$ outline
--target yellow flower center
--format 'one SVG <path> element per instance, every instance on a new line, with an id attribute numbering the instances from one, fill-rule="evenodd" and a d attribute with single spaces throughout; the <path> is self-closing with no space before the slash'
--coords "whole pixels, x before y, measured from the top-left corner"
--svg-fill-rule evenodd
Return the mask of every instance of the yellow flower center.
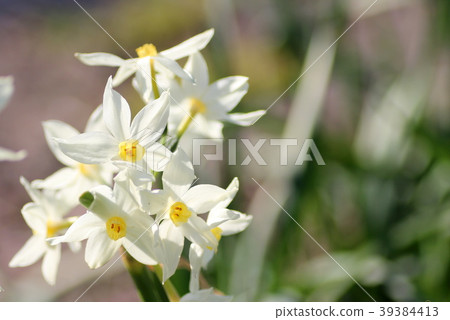
<path id="1" fill-rule="evenodd" d="M 116 216 L 109 218 L 106 223 L 106 230 L 107 234 L 112 240 L 116 241 L 121 238 L 126 236 L 126 224 L 124 220 L 120 217 Z"/>
<path id="2" fill-rule="evenodd" d="M 189 101 L 190 110 L 190 114 L 194 115 L 198 113 L 205 113 L 207 109 L 204 103 L 200 100 L 196 98 L 190 98 Z"/>
<path id="3" fill-rule="evenodd" d="M 126 140 L 128 141 L 124 141 L 119 144 L 119 155 L 122 160 L 130 162 L 134 162 L 138 161 L 142 159 L 145 153 L 145 148 L 139 144 L 139 141 L 135 140 Z"/>
<path id="4" fill-rule="evenodd" d="M 77 217 L 71 217 L 64 220 L 60 221 L 47 220 L 46 227 L 46 238 L 54 237 L 59 232 L 68 228 L 76 221 Z M 34 230 L 32 230 L 34 235 L 38 233 Z"/>
<path id="5" fill-rule="evenodd" d="M 216 227 L 212 229 L 211 230 L 211 231 L 217 240 L 217 241 L 221 241 L 220 240 L 222 236 L 223 230 L 221 228 L 217 227 Z"/>
<path id="6" fill-rule="evenodd" d="M 175 202 L 170 208 L 170 217 L 173 223 L 177 226 L 187 222 L 192 213 L 191 212 L 184 203 L 180 202 Z"/>
<path id="7" fill-rule="evenodd" d="M 60 229 L 59 224 L 52 221 L 53 220 L 48 220 L 46 226 L 47 228 L 47 232 L 46 237 L 49 238 L 54 236 Z"/>
<path id="8" fill-rule="evenodd" d="M 210 230 L 214 236 L 217 240 L 219 242 L 222 236 L 223 230 L 221 228 L 217 227 L 214 228 Z M 207 246 L 207 249 L 212 250 L 213 250 L 213 248 L 209 246 Z M 217 252 L 217 249 L 216 250 Z"/>
<path id="9" fill-rule="evenodd" d="M 152 44 L 145 44 L 135 50 L 139 58 L 142 58 L 150 56 L 150 57 L 155 56 L 157 55 L 157 51 L 156 47 Z"/>
<path id="10" fill-rule="evenodd" d="M 84 164 L 80 163 L 79 165 L 78 163 L 78 169 L 80 173 L 84 176 L 88 178 L 93 178 L 97 176 L 98 170 L 98 166 L 94 164 Z"/>

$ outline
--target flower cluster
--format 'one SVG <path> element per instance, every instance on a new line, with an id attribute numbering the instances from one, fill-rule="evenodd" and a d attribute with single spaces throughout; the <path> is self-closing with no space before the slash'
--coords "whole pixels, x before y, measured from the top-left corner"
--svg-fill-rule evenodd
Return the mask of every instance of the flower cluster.
<path id="1" fill-rule="evenodd" d="M 109 261 L 119 249 L 143 265 L 158 266 L 162 269 L 161 282 L 165 282 L 176 272 L 186 240 L 190 242 L 189 261 L 191 268 L 190 293 L 181 300 L 188 301 L 199 299 L 222 301 L 230 297 L 216 297 L 212 288 L 200 290 L 199 279 L 200 273 L 217 251 L 221 237 L 237 233 L 245 229 L 251 221 L 251 217 L 228 208 L 239 188 L 238 178 L 234 178 L 226 189 L 210 184 L 198 184 L 191 161 L 178 142 L 186 134 L 217 138 L 222 136 L 223 121 L 244 126 L 252 125 L 265 111 L 257 111 L 245 114 L 229 112 L 237 105 L 248 90 L 247 78 L 240 76 L 226 77 L 210 84 L 206 62 L 200 52 L 212 38 L 214 30 L 208 30 L 164 51 L 158 52 L 154 44 L 145 44 L 136 50 L 138 57 L 126 60 L 108 53 L 75 54 L 84 64 L 118 67 L 117 73 L 108 79 L 104 92 L 102 105 L 95 109 L 89 119 L 84 133 L 79 132 L 68 124 L 54 120 L 44 122 L 43 127 L 50 150 L 65 167 L 46 178 L 28 183 L 23 177 L 21 181 L 33 201 L 22 208 L 22 215 L 34 234 L 10 262 L 11 267 L 28 266 L 43 257 L 42 272 L 48 283 L 55 284 L 62 243 L 68 243 L 74 251 L 80 248 L 80 242 L 86 239 L 85 259 L 90 268 L 99 268 Z M 131 76 L 132 83 L 146 105 L 133 118 L 127 101 L 114 88 Z M 77 205 L 78 199 L 87 210 L 81 217 L 65 217 Z M 182 68 L 176 60 L 188 57 L 186 65 Z"/>

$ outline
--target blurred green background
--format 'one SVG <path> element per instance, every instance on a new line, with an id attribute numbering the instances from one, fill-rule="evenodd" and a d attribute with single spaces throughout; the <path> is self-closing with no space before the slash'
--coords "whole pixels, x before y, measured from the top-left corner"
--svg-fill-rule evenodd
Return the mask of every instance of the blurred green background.
<path id="1" fill-rule="evenodd" d="M 222 238 L 217 255 L 203 275 L 204 281 L 241 301 L 371 301 L 370 297 L 348 276 L 347 271 L 376 301 L 450 301 L 450 106 L 449 102 L 450 56 L 450 2 L 446 0 L 379 0 L 359 19 L 374 0 L 205 0 L 105 1 L 78 1 L 129 53 L 144 43 L 153 43 L 162 50 L 211 27 L 216 29 L 215 37 L 203 53 L 209 65 L 211 81 L 231 74 L 249 76 L 250 90 L 236 110 L 241 113 L 270 107 L 268 114 L 250 128 L 225 127 L 226 138 L 248 138 L 254 143 L 260 138 L 297 138 L 300 145 L 290 149 L 288 166 L 280 166 L 278 150 L 266 143 L 260 151 L 268 165 L 229 166 L 224 162 L 208 163 L 196 168 L 201 181 L 226 186 L 233 176 L 240 177 L 241 189 L 231 207 L 255 216 L 253 225 L 241 235 Z M 19 163 L 0 163 L 0 283 L 7 291 L 0 294 L 0 300 L 74 301 L 105 269 L 90 271 L 83 261 L 83 252 L 76 254 L 64 250 L 56 287 L 47 286 L 40 274 L 40 263 L 28 268 L 8 269 L 8 262 L 31 234 L 20 215 L 20 208 L 30 200 L 18 182 L 20 174 L 30 180 L 46 177 L 60 167 L 47 148 L 40 122 L 50 119 L 63 120 L 82 130 L 91 111 L 100 103 L 107 77 L 116 71 L 110 68 L 84 66 L 73 57 L 74 52 L 110 52 L 126 58 L 126 54 L 72 1 L 0 1 L 0 75 L 14 75 L 16 91 L 8 106 L 0 116 L 0 145 L 16 150 L 25 148 L 30 155 Z M 131 278 L 118 262 L 83 297 L 81 301 L 137 301 Z M 314 162 L 294 165 L 301 143 L 307 138 L 313 138 L 326 164 L 321 167 Z M 118 89 L 136 110 L 143 105 L 128 81 Z M 187 290 L 188 270 L 179 270 L 173 280 L 182 293 Z M 243 159 L 248 153 L 239 145 L 238 158 Z M 330 46 L 358 18 L 356 22 L 334 45 Z"/>

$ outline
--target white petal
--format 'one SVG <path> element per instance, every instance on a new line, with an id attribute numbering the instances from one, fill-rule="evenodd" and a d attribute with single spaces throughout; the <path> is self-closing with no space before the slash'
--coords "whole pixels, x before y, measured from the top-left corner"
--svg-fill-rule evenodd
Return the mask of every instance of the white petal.
<path id="1" fill-rule="evenodd" d="M 184 237 L 182 233 L 178 229 L 170 220 L 166 220 L 161 223 L 159 230 L 160 236 L 164 249 L 163 272 L 163 283 L 174 274 L 177 268 L 181 254 L 184 244 Z"/>
<path id="2" fill-rule="evenodd" d="M 187 101 L 183 96 L 177 98 L 175 93 L 178 91 L 173 88 L 179 85 L 174 80 L 171 88 L 170 95 L 171 101 L 170 112 L 168 122 L 168 133 L 169 137 L 176 137 L 177 129 L 184 117 L 189 114 L 188 109 L 188 104 L 184 102 Z"/>
<path id="3" fill-rule="evenodd" d="M 153 191 L 145 190 L 141 190 L 141 196 L 143 209 L 151 215 L 158 215 L 157 220 L 159 220 L 161 216 L 165 214 L 168 208 L 170 195 L 170 192 L 162 190 L 151 190 Z"/>
<path id="4" fill-rule="evenodd" d="M 136 208 L 125 209 L 124 204 L 127 203 L 132 202 L 141 209 L 143 207 L 142 192 L 144 191 L 151 190 L 152 186 L 152 182 L 154 181 L 154 176 L 145 172 L 137 170 L 134 168 L 126 168 L 117 174 L 114 179 L 115 183 L 115 192 L 116 190 L 116 186 L 119 186 L 127 190 L 127 192 L 115 193 L 116 202 L 121 206 L 122 206 L 125 212 L 130 212 Z M 130 199 L 123 199 L 128 198 Z"/>
<path id="5" fill-rule="evenodd" d="M 216 109 L 215 112 L 220 112 L 221 110 L 228 111 L 232 110 L 239 103 L 243 96 L 247 93 L 248 89 L 248 78 L 241 76 L 232 76 L 223 78 L 216 81 L 209 86 L 207 91 L 204 97 L 204 102 L 211 108 Z M 215 108 L 214 105 L 218 105 Z"/>
<path id="6" fill-rule="evenodd" d="M 139 193 L 134 192 L 134 187 L 129 180 L 125 183 L 114 183 L 114 193 L 115 203 L 121 208 L 124 213 L 130 213 L 137 210 L 141 207 L 139 201 L 140 203 Z"/>
<path id="7" fill-rule="evenodd" d="M 134 88 L 139 94 L 142 100 L 146 103 L 150 102 L 152 97 L 152 89 L 151 82 L 148 81 L 146 76 L 147 72 L 146 73 L 140 72 L 140 68 L 136 73 L 134 78 L 132 80 L 132 84 Z"/>
<path id="8" fill-rule="evenodd" d="M 236 113 L 228 114 L 224 120 L 242 126 L 250 126 L 257 122 L 261 117 L 265 115 L 266 111 L 264 110 L 253 111 L 255 112 L 245 113 Z"/>
<path id="9" fill-rule="evenodd" d="M 7 76 L 3 77 L 0 77 L 0 110 L 1 112 L 8 102 L 14 91 L 13 77 L 11 76 Z"/>
<path id="10" fill-rule="evenodd" d="M 61 246 L 59 245 L 49 247 L 44 257 L 42 264 L 41 270 L 45 280 L 51 285 L 54 285 L 56 281 L 56 278 L 61 256 Z"/>
<path id="11" fill-rule="evenodd" d="M 195 85 L 206 88 L 209 84 L 209 78 L 207 65 L 202 55 L 198 52 L 191 54 L 186 64 L 184 69 L 193 77 L 195 81 Z"/>
<path id="12" fill-rule="evenodd" d="M 90 236 L 87 242 L 85 254 L 85 260 L 90 268 L 93 269 L 99 268 L 109 261 L 117 251 L 121 245 L 123 241 L 115 241 L 109 238 L 105 231 L 95 233 Z"/>
<path id="13" fill-rule="evenodd" d="M 98 232 L 102 230 L 106 230 L 106 226 L 104 222 L 97 216 L 92 213 L 88 212 L 77 219 L 69 228 L 63 236 L 54 238 L 50 243 L 54 245 L 63 242 L 76 242 L 81 241 L 89 237 L 91 233 Z"/>
<path id="14" fill-rule="evenodd" d="M 130 129 L 131 115 L 130 108 L 127 102 L 119 93 L 112 89 L 112 81 L 110 77 L 105 88 L 103 99 L 103 120 L 105 125 L 114 137 L 120 141 L 124 141 L 130 137 Z"/>
<path id="15" fill-rule="evenodd" d="M 31 199 L 37 204 L 41 205 L 45 202 L 44 199 L 42 192 L 31 186 L 27 179 L 25 179 L 22 175 L 20 178 L 20 183 L 23 185 Z"/>
<path id="16" fill-rule="evenodd" d="M 154 265 L 158 263 L 158 259 L 154 245 L 155 245 L 151 226 L 155 222 L 147 214 L 141 213 L 137 213 L 132 216 L 132 222 L 127 222 L 127 234 L 123 241 L 123 245 L 133 258 L 142 263 L 148 265 Z"/>
<path id="17" fill-rule="evenodd" d="M 139 141 L 145 136 L 151 136 L 151 141 L 156 141 L 160 137 L 164 130 L 167 124 L 169 115 L 169 95 L 167 91 L 162 93 L 161 97 L 146 105 L 135 117 L 131 125 L 131 134 L 135 137 L 139 137 Z"/>
<path id="18" fill-rule="evenodd" d="M 33 231 L 42 236 L 45 236 L 47 232 L 47 219 L 46 214 L 41 206 L 35 203 L 28 203 L 24 205 L 21 211 L 25 221 L 27 224 Z"/>
<path id="19" fill-rule="evenodd" d="M 203 49 L 210 41 L 214 33 L 214 29 L 210 29 L 193 37 L 169 49 L 162 51 L 160 54 L 169 58 L 175 60 L 185 57 Z"/>
<path id="20" fill-rule="evenodd" d="M 43 236 L 34 235 L 28 239 L 28 240 L 20 250 L 16 254 L 9 263 L 9 267 L 23 267 L 28 266 L 35 263 L 36 261 L 40 259 L 47 249 L 47 245 Z"/>
<path id="21" fill-rule="evenodd" d="M 187 132 L 195 136 L 196 135 L 202 137 L 213 139 L 219 139 L 223 138 L 223 123 L 219 121 L 213 120 L 207 118 L 202 114 L 197 114 L 193 123 L 189 127 Z M 183 136 L 182 139 L 188 139 Z"/>
<path id="22" fill-rule="evenodd" d="M 60 149 L 54 138 L 62 139 L 66 139 L 74 137 L 80 134 L 78 130 L 67 124 L 61 121 L 55 120 L 50 120 L 42 123 L 46 140 L 50 149 L 56 158 L 62 163 L 67 166 L 76 166 L 77 162 L 64 154 Z"/>
<path id="23" fill-rule="evenodd" d="M 226 199 L 220 202 L 219 202 L 217 206 L 220 207 L 224 208 L 228 206 L 232 201 L 234 198 L 236 194 L 239 189 L 239 181 L 237 177 L 235 177 L 230 183 L 226 190 L 227 192 Z"/>
<path id="24" fill-rule="evenodd" d="M 162 176 L 163 186 L 165 190 L 169 189 L 174 193 L 180 198 L 182 198 L 191 185 L 195 177 L 193 166 L 186 154 L 180 148 L 173 154 L 172 158 L 167 165 Z"/>
<path id="25" fill-rule="evenodd" d="M 118 206 L 114 197 L 112 190 L 108 187 L 103 185 L 92 189 L 90 192 L 94 197 L 94 200 L 88 210 L 94 213 L 103 220 L 105 221 L 112 217 L 117 216 L 123 216 L 124 214 L 122 208 Z"/>
<path id="26" fill-rule="evenodd" d="M 120 66 L 115 75 L 113 79 L 112 85 L 115 87 L 119 86 L 122 83 L 132 75 L 138 70 L 137 59 L 128 59 Z"/>
<path id="27" fill-rule="evenodd" d="M 237 219 L 239 218 L 239 215 L 234 213 L 234 211 L 232 210 L 221 207 L 216 207 L 211 210 L 209 214 L 208 213 L 207 224 L 212 228 L 214 228 L 218 226 L 227 221 Z"/>
<path id="28" fill-rule="evenodd" d="M 18 152 L 13 151 L 0 147 L 0 161 L 19 161 L 23 159 L 27 156 L 27 152 L 25 150 L 17 151 Z"/>
<path id="29" fill-rule="evenodd" d="M 238 218 L 231 220 L 229 220 L 219 225 L 219 228 L 222 229 L 222 236 L 226 236 L 235 234 L 241 232 L 247 228 L 251 222 L 253 218 L 254 217 L 246 215 L 234 210 L 229 210 L 231 211 L 236 215 L 238 215 Z"/>
<path id="30" fill-rule="evenodd" d="M 183 233 L 186 238 L 192 242 L 197 244 L 203 248 L 207 248 L 213 250 L 217 250 L 218 241 L 210 230 L 210 228 L 203 219 L 194 215 L 189 218 L 187 222 L 183 224 L 178 227 Z"/>
<path id="31" fill-rule="evenodd" d="M 157 172 L 164 171 L 173 156 L 172 152 L 162 144 L 158 142 L 153 142 L 150 146 L 146 148 L 145 160 L 149 169 L 153 171 L 159 171 Z"/>
<path id="32" fill-rule="evenodd" d="M 118 143 L 112 136 L 107 133 L 99 132 L 90 132 L 88 133 L 84 133 L 69 139 L 55 139 L 62 151 L 71 158 L 79 162 L 87 164 L 102 164 L 110 161 L 112 157 L 116 156 L 119 152 Z"/>
<path id="33" fill-rule="evenodd" d="M 204 252 L 202 262 L 202 268 L 206 268 L 208 264 L 212 259 L 214 256 L 215 252 L 213 250 L 207 249 Z"/>
<path id="34" fill-rule="evenodd" d="M 203 255 L 205 250 L 199 246 L 193 243 L 190 247 L 189 256 L 189 260 L 191 269 L 189 287 L 189 291 L 191 292 L 195 292 L 199 290 L 200 273 L 203 259 Z"/>
<path id="35" fill-rule="evenodd" d="M 85 132 L 92 132 L 97 131 L 106 132 L 107 130 L 103 120 L 103 109 L 102 105 L 99 105 L 92 113 L 89 118 L 86 125 Z"/>
<path id="36" fill-rule="evenodd" d="M 78 175 L 79 171 L 76 169 L 68 167 L 64 167 L 66 168 L 62 168 L 46 178 L 42 180 L 34 180 L 31 185 L 36 188 L 43 189 L 57 190 L 62 189 L 66 187 L 71 184 L 73 184 Z"/>
<path id="37" fill-rule="evenodd" d="M 87 65 L 94 66 L 108 66 L 115 67 L 120 66 L 124 63 L 123 59 L 115 55 L 109 53 L 97 52 L 95 53 L 75 53 L 75 57 L 83 63 Z"/>
<path id="38" fill-rule="evenodd" d="M 189 189 L 183 197 L 183 200 L 188 206 L 190 208 L 199 214 L 205 213 L 209 211 L 220 202 L 226 200 L 228 195 L 227 191 L 221 188 L 214 185 L 206 184 L 197 185 Z"/>
<path id="39" fill-rule="evenodd" d="M 172 72 L 177 76 L 181 78 L 189 81 L 193 81 L 193 80 L 192 76 L 187 73 L 186 72 L 178 63 L 173 60 L 160 55 L 154 57 L 155 62 L 159 63 L 161 65 L 160 66 L 164 67 Z"/>

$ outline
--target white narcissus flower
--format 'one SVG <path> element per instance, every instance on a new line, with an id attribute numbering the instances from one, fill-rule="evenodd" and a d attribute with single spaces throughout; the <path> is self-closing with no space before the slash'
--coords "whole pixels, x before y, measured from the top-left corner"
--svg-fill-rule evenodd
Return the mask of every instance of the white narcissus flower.
<path id="1" fill-rule="evenodd" d="M 211 210 L 206 221 L 212 232 L 220 242 L 221 237 L 235 234 L 241 232 L 246 229 L 252 220 L 252 217 L 237 211 L 228 209 L 228 206 L 234 198 L 239 188 L 239 181 L 235 177 L 226 190 L 228 193 L 226 198 L 220 202 L 213 208 Z M 189 258 L 191 269 L 190 285 L 189 286 L 191 292 L 197 292 L 199 289 L 199 277 L 201 268 L 205 268 L 214 255 L 215 251 L 208 248 L 203 248 L 194 243 L 192 243 L 190 247 Z"/>
<path id="2" fill-rule="evenodd" d="M 137 72 L 141 74 L 144 78 L 150 79 L 150 63 L 154 63 L 155 71 L 166 73 L 168 70 L 177 76 L 192 82 L 191 76 L 184 71 L 175 61 L 188 56 L 193 53 L 203 49 L 209 42 L 214 34 L 214 30 L 210 29 L 191 38 L 169 49 L 159 52 L 153 44 L 146 44 L 136 49 L 139 58 L 126 59 L 126 60 L 112 54 L 99 52 L 97 53 L 77 53 L 75 56 L 82 62 L 87 65 L 119 67 L 113 81 L 113 86 L 118 86 L 125 80 Z"/>
<path id="3" fill-rule="evenodd" d="M 147 265 L 156 265 L 158 260 L 156 255 L 154 235 L 157 227 L 151 217 L 140 210 L 134 197 L 121 183 L 116 183 L 113 190 L 106 186 L 98 186 L 81 197 L 90 201 L 87 213 L 78 218 L 63 236 L 53 239 L 51 243 L 72 242 L 87 239 L 85 259 L 89 267 L 93 269 L 101 267 L 110 260 L 121 246 L 136 260 Z"/>
<path id="4" fill-rule="evenodd" d="M 54 245 L 49 244 L 46 239 L 56 236 L 63 230 L 69 227 L 73 220 L 69 219 L 66 220 L 62 217 L 72 208 L 62 201 L 58 201 L 57 195 L 53 193 L 39 191 L 30 186 L 27 180 L 21 177 L 21 182 L 34 202 L 27 203 L 21 210 L 24 220 L 33 232 L 32 236 L 12 259 L 9 264 L 10 267 L 24 267 L 33 264 L 43 256 L 42 273 L 45 279 L 49 284 L 54 285 L 60 260 L 61 252 L 60 244 Z"/>
<path id="5" fill-rule="evenodd" d="M 231 302 L 233 298 L 232 296 L 226 296 L 217 294 L 214 292 L 214 288 L 207 288 L 209 289 L 205 289 L 194 292 L 190 292 L 181 297 L 180 302 Z"/>
<path id="6" fill-rule="evenodd" d="M 187 132 L 196 135 L 212 138 L 223 138 L 222 131 L 223 126 L 222 122 L 228 122 L 242 126 L 249 126 L 265 114 L 265 110 L 260 110 L 248 113 L 230 113 L 237 105 L 248 90 L 248 78 L 241 76 L 232 76 L 220 79 L 210 84 L 207 65 L 201 54 L 197 52 L 191 55 L 186 63 L 185 70 L 193 75 L 196 80 L 195 84 L 182 79 L 180 83 L 174 80 L 170 84 L 172 100 L 177 102 L 171 105 L 171 111 L 169 119 L 169 133 L 175 135 L 180 124 L 187 114 L 191 114 L 194 118 Z"/>
<path id="7" fill-rule="evenodd" d="M 86 164 L 101 164 L 112 162 L 117 165 L 136 166 L 142 171 L 147 172 L 146 170 L 161 171 L 171 155 L 170 151 L 158 141 L 166 126 L 169 114 L 168 99 L 168 93 L 164 92 L 160 98 L 148 104 L 138 112 L 131 122 L 130 107 L 124 98 L 117 92 L 112 89 L 111 77 L 108 79 L 103 98 L 103 120 L 108 132 L 87 132 L 68 139 L 55 139 L 63 153 L 76 161 Z"/>
<path id="8" fill-rule="evenodd" d="M 46 140 L 50 149 L 56 158 L 67 167 L 58 170 L 44 180 L 36 180 L 32 182 L 33 187 L 54 190 L 60 190 L 60 194 L 68 202 L 74 205 L 78 204 L 78 199 L 80 195 L 96 186 L 104 184 L 111 185 L 113 173 L 117 170 L 114 166 L 108 163 L 102 164 L 84 164 L 74 160 L 63 153 L 54 139 L 66 139 L 80 135 L 79 131 L 64 122 L 56 120 L 44 121 L 43 126 Z M 87 123 L 85 132 L 105 131 L 106 128 L 103 129 L 102 110 L 99 106 L 92 114 Z"/>
<path id="9" fill-rule="evenodd" d="M 159 227 L 159 234 L 164 248 L 163 273 L 163 281 L 169 278 L 176 270 L 184 244 L 185 238 L 203 248 L 216 249 L 218 243 L 216 238 L 205 221 L 197 215 L 206 213 L 219 203 L 227 198 L 228 191 L 216 186 L 204 184 L 190 187 L 195 178 L 193 166 L 182 150 L 178 149 L 167 165 L 162 176 L 163 190 L 144 191 L 142 196 L 144 209 L 152 214 L 156 214 L 156 221 L 162 221 Z"/>
<path id="10" fill-rule="evenodd" d="M 8 76 L 4 77 L 0 77 L 0 112 L 5 108 L 13 93 L 14 89 L 13 80 L 13 76 Z M 0 147 L 0 161 L 18 161 L 24 159 L 26 156 L 26 152 L 27 151 L 23 150 L 16 152 Z"/>

